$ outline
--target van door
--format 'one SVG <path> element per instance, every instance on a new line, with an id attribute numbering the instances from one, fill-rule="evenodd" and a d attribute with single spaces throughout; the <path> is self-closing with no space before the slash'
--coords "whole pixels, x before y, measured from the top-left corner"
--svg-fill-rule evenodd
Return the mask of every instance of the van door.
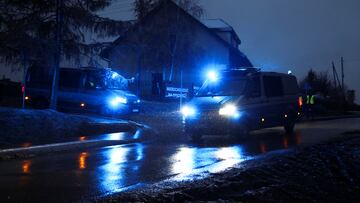
<path id="1" fill-rule="evenodd" d="M 261 119 L 264 104 L 261 92 L 261 77 L 259 76 L 253 76 L 248 79 L 246 87 L 244 104 L 243 102 L 240 106 L 240 108 L 245 112 L 246 112 L 246 116 L 249 121 L 247 125 L 249 125 L 251 129 L 258 129 L 259 123 Z"/>
<path id="2" fill-rule="evenodd" d="M 50 96 L 50 91 L 51 87 L 52 77 L 47 68 L 43 67 L 35 66 L 30 66 L 27 72 L 26 79 L 26 88 L 25 93 L 26 91 L 27 96 L 30 96 L 30 101 L 33 102 L 36 100 L 42 99 L 47 101 Z"/>
<path id="3" fill-rule="evenodd" d="M 60 72 L 59 85 L 58 104 L 61 108 L 68 109 L 74 109 L 79 108 L 81 98 L 79 98 L 79 93 L 81 85 L 82 77 L 82 72 L 77 70 L 71 69 L 67 70 L 63 68 Z"/>
<path id="4" fill-rule="evenodd" d="M 263 78 L 264 91 L 267 105 L 266 104 L 266 109 L 264 109 L 264 126 L 268 127 L 277 126 L 281 124 L 282 124 L 283 118 L 283 103 L 284 89 L 282 81 L 282 77 L 277 75 L 264 75 Z"/>

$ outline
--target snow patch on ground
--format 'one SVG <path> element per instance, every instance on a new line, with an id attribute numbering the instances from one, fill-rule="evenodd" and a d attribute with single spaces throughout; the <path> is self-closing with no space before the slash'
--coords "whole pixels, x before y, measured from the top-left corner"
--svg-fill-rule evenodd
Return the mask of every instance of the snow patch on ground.
<path id="1" fill-rule="evenodd" d="M 131 129 L 126 121 L 118 120 L 104 119 L 88 116 L 66 114 L 51 110 L 43 110 L 21 109 L 0 107 L 0 148 L 7 147 L 26 142 L 31 142 L 32 144 L 41 143 L 56 142 L 83 135 L 87 135 L 103 133 L 118 132 Z"/>

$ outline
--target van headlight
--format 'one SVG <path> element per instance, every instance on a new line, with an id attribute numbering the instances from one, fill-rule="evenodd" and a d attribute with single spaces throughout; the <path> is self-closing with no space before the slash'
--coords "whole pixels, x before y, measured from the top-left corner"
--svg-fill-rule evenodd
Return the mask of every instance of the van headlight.
<path id="1" fill-rule="evenodd" d="M 223 107 L 219 109 L 219 115 L 229 117 L 238 117 L 239 113 L 237 107 L 235 105 L 231 104 L 228 104 Z"/>
<path id="2" fill-rule="evenodd" d="M 185 117 L 194 116 L 196 112 L 195 108 L 193 107 L 188 106 L 184 106 L 181 110 L 181 114 Z"/>
<path id="3" fill-rule="evenodd" d="M 124 97 L 118 97 L 120 96 L 116 97 L 110 100 L 110 104 L 112 107 L 116 107 L 120 104 L 127 104 L 127 99 Z"/>

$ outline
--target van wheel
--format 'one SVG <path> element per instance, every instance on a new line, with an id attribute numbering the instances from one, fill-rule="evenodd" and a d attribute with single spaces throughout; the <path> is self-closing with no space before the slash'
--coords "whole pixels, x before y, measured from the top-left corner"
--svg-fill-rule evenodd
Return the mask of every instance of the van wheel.
<path id="1" fill-rule="evenodd" d="M 286 134 L 293 134 L 294 132 L 295 125 L 296 121 L 296 115 L 297 115 L 294 111 L 290 111 L 288 115 L 290 116 L 284 121 L 284 127 Z"/>
<path id="2" fill-rule="evenodd" d="M 295 125 L 295 121 L 288 121 L 290 122 L 286 122 L 284 125 L 284 127 L 286 134 L 293 134 L 294 132 Z"/>

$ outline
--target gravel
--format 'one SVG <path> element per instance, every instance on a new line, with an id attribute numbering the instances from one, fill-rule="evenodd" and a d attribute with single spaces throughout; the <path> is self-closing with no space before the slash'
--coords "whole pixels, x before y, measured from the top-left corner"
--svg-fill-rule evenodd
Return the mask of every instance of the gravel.
<path id="1" fill-rule="evenodd" d="M 151 127 L 155 134 L 154 138 L 159 142 L 166 143 L 175 143 L 183 141 L 187 139 L 183 132 L 182 121 L 182 117 L 179 111 L 179 102 L 172 102 L 164 103 L 166 102 L 147 101 L 143 101 L 142 106 L 142 110 L 139 114 L 135 114 L 127 116 L 126 119 L 140 123 L 144 124 Z"/>

